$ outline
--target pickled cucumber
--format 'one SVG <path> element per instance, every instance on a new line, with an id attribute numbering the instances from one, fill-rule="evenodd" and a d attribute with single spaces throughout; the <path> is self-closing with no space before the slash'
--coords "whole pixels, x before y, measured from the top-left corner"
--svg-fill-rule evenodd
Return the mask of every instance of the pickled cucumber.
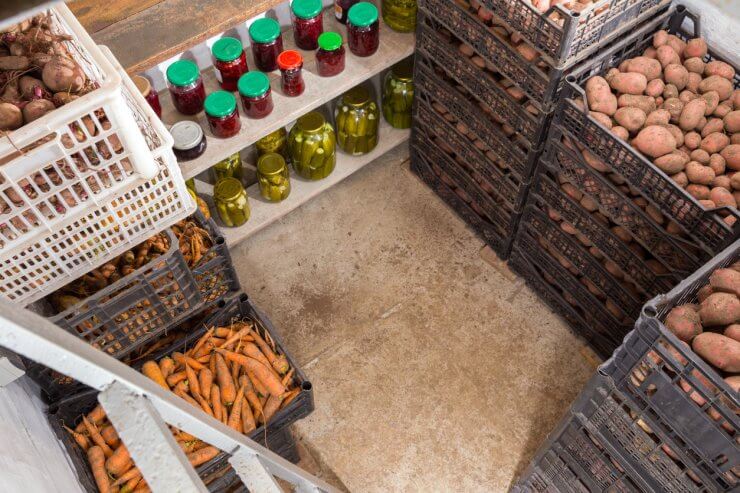
<path id="1" fill-rule="evenodd" d="M 298 174 L 305 179 L 314 180 L 322 179 L 329 175 L 334 169 L 336 161 L 336 139 L 334 131 L 330 123 L 326 122 L 322 115 L 317 112 L 312 112 L 299 119 L 291 130 L 288 140 L 293 167 Z"/>
<path id="2" fill-rule="evenodd" d="M 417 7 L 417 0 L 382 0 L 382 15 L 386 24 L 394 30 L 400 32 L 412 32 L 416 29 Z"/>
<path id="3" fill-rule="evenodd" d="M 358 86 L 343 95 L 335 110 L 335 117 L 337 132 L 337 141 L 340 148 L 347 153 L 353 155 L 360 155 L 370 152 L 377 143 L 377 139 L 379 115 L 377 104 L 373 101 L 370 92 L 364 87 Z"/>
<path id="4" fill-rule="evenodd" d="M 394 67 L 385 77 L 382 104 L 383 116 L 392 127 L 399 129 L 406 129 L 411 127 L 413 99 L 414 99 L 414 85 L 411 76 L 412 71 L 409 63 L 403 63 Z"/>

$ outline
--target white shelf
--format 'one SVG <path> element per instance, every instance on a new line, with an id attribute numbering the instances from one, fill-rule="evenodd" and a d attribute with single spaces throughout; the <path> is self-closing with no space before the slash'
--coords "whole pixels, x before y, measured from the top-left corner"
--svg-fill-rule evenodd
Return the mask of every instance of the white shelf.
<path id="1" fill-rule="evenodd" d="M 280 91 L 280 75 L 278 71 L 269 74 L 275 108 L 269 116 L 258 121 L 241 116 L 242 127 L 240 133 L 228 139 L 219 139 L 210 134 L 204 112 L 191 118 L 180 114 L 173 107 L 167 90 L 160 92 L 164 123 L 171 125 L 180 120 L 187 119 L 199 122 L 206 133 L 208 144 L 206 152 L 198 159 L 180 164 L 185 179 L 194 177 L 217 162 L 253 144 L 259 139 L 281 127 L 286 126 L 304 114 L 321 106 L 414 53 L 415 35 L 398 33 L 390 29 L 381 21 L 379 50 L 373 56 L 361 58 L 351 54 L 345 43 L 346 57 L 346 69 L 338 75 L 330 78 L 322 78 L 316 73 L 315 52 L 300 51 L 304 57 L 304 76 L 306 87 L 305 93 L 298 97 L 287 97 Z M 346 27 L 336 21 L 331 11 L 324 11 L 324 30 L 338 32 L 346 39 Z M 211 68 L 204 71 L 203 76 L 207 94 L 221 89 Z M 292 31 L 287 31 L 283 33 L 284 49 L 295 49 Z M 249 47 L 247 51 L 249 68 L 255 67 Z"/>

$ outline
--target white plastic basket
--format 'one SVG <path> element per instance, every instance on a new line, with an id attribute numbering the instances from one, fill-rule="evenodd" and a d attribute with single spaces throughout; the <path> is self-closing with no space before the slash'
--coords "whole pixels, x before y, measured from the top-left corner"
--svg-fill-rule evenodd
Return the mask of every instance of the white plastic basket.
<path id="1" fill-rule="evenodd" d="M 65 5 L 61 4 L 48 10 L 54 33 L 69 35 L 72 39 L 63 43 L 67 50 L 85 72 L 89 81 L 98 88 L 32 122 L 0 138 L 0 259 L 5 260 L 27 249 L 59 229 L 80 219 L 93 207 L 97 208 L 108 202 L 113 195 L 130 190 L 156 176 L 157 170 L 145 141 L 134 122 L 131 110 L 122 92 L 122 78 Z"/>
<path id="2" fill-rule="evenodd" d="M 31 303 L 106 262 L 145 239 L 195 212 L 196 204 L 188 192 L 177 161 L 172 151 L 172 137 L 105 46 L 100 49 L 111 59 L 123 81 L 123 96 L 131 107 L 136 126 L 147 144 L 151 162 L 159 169 L 156 177 L 128 191 L 116 195 L 99 206 L 86 208 L 86 212 L 66 226 L 57 229 L 18 253 L 3 259 L 0 265 L 0 293 L 7 298 L 23 305 Z"/>

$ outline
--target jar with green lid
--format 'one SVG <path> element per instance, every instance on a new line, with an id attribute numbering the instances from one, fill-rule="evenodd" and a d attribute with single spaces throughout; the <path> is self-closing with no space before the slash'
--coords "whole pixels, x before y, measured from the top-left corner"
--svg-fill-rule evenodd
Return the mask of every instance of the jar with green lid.
<path id="1" fill-rule="evenodd" d="M 407 33 L 415 31 L 417 14 L 417 0 L 382 0 L 382 14 L 384 22 L 395 31 Z"/>
<path id="2" fill-rule="evenodd" d="M 285 160 L 281 155 L 274 153 L 268 153 L 261 156 L 257 162 L 257 176 L 262 197 L 271 202 L 279 202 L 287 198 L 291 190 L 288 167 Z"/>
<path id="3" fill-rule="evenodd" d="M 259 157 L 267 153 L 277 153 L 283 156 L 287 162 L 290 158 L 290 155 L 287 144 L 288 138 L 288 132 L 283 126 L 277 130 L 258 140 L 255 145 Z"/>
<path id="4" fill-rule="evenodd" d="M 340 148 L 350 155 L 360 155 L 368 153 L 376 147 L 378 140 L 379 111 L 376 103 L 368 89 L 363 86 L 357 86 L 344 94 L 340 100 L 335 110 L 335 118 L 337 137 L 337 142 Z"/>
<path id="5" fill-rule="evenodd" d="M 288 139 L 288 145 L 293 166 L 295 170 L 301 177 L 311 180 L 317 180 L 325 178 L 334 170 L 336 162 L 336 138 L 334 130 L 321 113 L 314 111 L 299 118 L 291 130 Z"/>
<path id="6" fill-rule="evenodd" d="M 411 60 L 405 60 L 394 66 L 387 74 L 384 81 L 382 101 L 383 114 L 387 122 L 393 127 L 399 129 L 406 129 L 411 127 L 412 106 L 414 97 L 413 66 Z"/>
<path id="7" fill-rule="evenodd" d="M 239 152 L 237 152 L 212 166 L 211 170 L 214 182 L 215 183 L 224 178 L 235 178 L 241 182 L 243 178 L 243 169 L 241 159 Z"/>
<path id="8" fill-rule="evenodd" d="M 220 218 L 224 225 L 228 227 L 237 227 L 246 223 L 250 216 L 250 209 L 247 194 L 240 181 L 234 178 L 223 178 L 217 182 L 214 188 L 214 202 Z"/>

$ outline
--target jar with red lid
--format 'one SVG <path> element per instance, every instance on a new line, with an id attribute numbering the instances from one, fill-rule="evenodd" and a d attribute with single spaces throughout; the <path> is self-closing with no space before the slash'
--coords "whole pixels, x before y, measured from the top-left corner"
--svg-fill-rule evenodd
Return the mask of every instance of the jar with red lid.
<path id="1" fill-rule="evenodd" d="M 285 95 L 293 97 L 301 95 L 305 89 L 305 85 L 302 73 L 303 59 L 300 53 L 294 50 L 286 50 L 279 55 L 278 60 L 278 64 L 281 71 L 282 81 L 282 89 Z"/>
<path id="2" fill-rule="evenodd" d="M 334 10 L 336 19 L 342 24 L 346 24 L 349 9 L 360 0 L 335 0 L 334 5 Z"/>
<path id="3" fill-rule="evenodd" d="M 238 83 L 238 89 L 240 94 L 245 115 L 250 118 L 256 119 L 260 119 L 265 117 L 271 113 L 273 109 L 273 104 L 269 79 L 263 72 L 253 71 L 245 74 L 241 77 Z"/>
<path id="4" fill-rule="evenodd" d="M 277 57 L 283 50 L 283 41 L 279 24 L 276 20 L 269 18 L 264 18 L 254 21 L 249 28 L 249 33 L 252 47 L 252 51 L 257 69 L 263 72 L 270 72 L 278 69 L 277 62 Z"/>
<path id="5" fill-rule="evenodd" d="M 178 60 L 171 64 L 167 69 L 166 74 L 173 103 L 176 109 L 181 113 L 187 115 L 194 115 L 203 110 L 205 98 L 206 98 L 204 86 L 198 67 L 195 63 L 189 60 Z"/>
<path id="6" fill-rule="evenodd" d="M 322 4 L 321 0 L 293 0 L 291 7 L 291 15 L 293 22 L 293 28 L 295 43 L 298 48 L 305 50 L 315 50 L 318 46 L 318 38 L 323 31 L 323 27 Z"/>
<path id="7" fill-rule="evenodd" d="M 215 59 L 216 77 L 219 81 L 222 88 L 228 91 L 236 91 L 239 78 L 248 71 L 246 56 L 240 41 L 234 38 L 228 37 L 223 37 L 215 42 L 212 48 L 212 53 Z"/>
<path id="8" fill-rule="evenodd" d="M 131 76 L 137 88 L 150 106 L 161 119 L 162 113 L 161 105 L 160 103 L 157 92 L 153 90 L 150 81 L 144 77 L 139 75 Z"/>
<path id="9" fill-rule="evenodd" d="M 372 56 L 377 50 L 379 45 L 379 29 L 378 10 L 374 5 L 368 2 L 359 2 L 352 7 L 349 12 L 347 24 L 348 38 L 348 44 L 351 52 L 357 56 L 362 57 Z"/>
<path id="10" fill-rule="evenodd" d="M 232 93 L 224 91 L 218 91 L 209 94 L 205 101 L 205 110 L 210 129 L 214 136 L 222 138 L 227 138 L 235 135 L 241 130 L 241 123 L 236 103 L 236 99 Z"/>
<path id="11" fill-rule="evenodd" d="M 345 50 L 342 43 L 342 37 L 338 33 L 332 32 L 324 32 L 319 38 L 319 49 L 316 55 L 318 74 L 323 77 L 329 77 L 334 76 L 342 72 L 345 67 Z"/>
<path id="12" fill-rule="evenodd" d="M 189 161 L 199 157 L 206 151 L 207 145 L 205 134 L 198 123 L 188 120 L 176 122 L 169 130 L 173 138 L 173 151 L 179 163 Z"/>

